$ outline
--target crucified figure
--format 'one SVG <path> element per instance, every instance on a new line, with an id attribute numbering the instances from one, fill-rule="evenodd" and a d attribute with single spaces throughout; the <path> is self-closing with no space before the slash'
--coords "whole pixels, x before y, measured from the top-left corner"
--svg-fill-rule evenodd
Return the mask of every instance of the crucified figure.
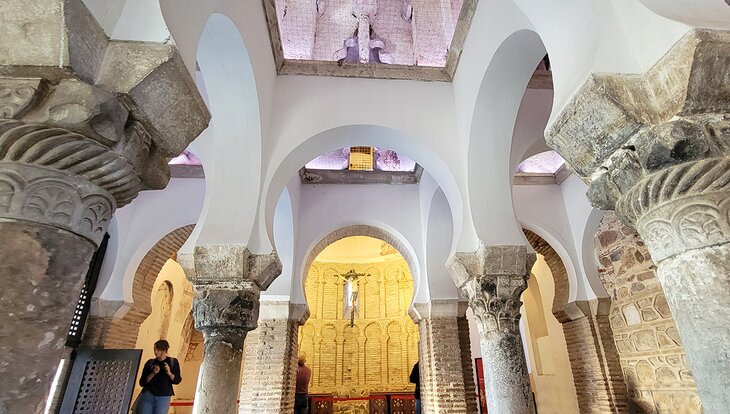
<path id="1" fill-rule="evenodd" d="M 344 315 L 350 317 L 350 327 L 354 326 L 354 318 L 358 308 L 358 298 L 359 288 L 358 281 L 363 277 L 370 276 L 369 274 L 361 273 L 356 273 L 353 269 L 344 274 L 339 274 L 336 276 L 344 280 L 344 295 L 343 299 L 344 309 Z"/>

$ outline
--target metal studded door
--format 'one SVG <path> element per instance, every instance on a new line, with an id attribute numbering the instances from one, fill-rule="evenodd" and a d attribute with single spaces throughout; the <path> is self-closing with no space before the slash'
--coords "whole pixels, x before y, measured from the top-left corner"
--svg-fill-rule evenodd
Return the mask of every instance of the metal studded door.
<path id="1" fill-rule="evenodd" d="M 61 407 L 60 414 L 125 414 L 129 412 L 131 400 L 142 352 L 141 350 L 116 350 L 95 349 L 79 351 L 75 360 Z"/>

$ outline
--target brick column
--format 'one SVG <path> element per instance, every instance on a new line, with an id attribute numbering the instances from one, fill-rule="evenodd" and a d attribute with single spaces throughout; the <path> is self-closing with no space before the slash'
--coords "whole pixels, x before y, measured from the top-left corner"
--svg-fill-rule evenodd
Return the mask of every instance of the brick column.
<path id="1" fill-rule="evenodd" d="M 576 171 L 590 184 L 588 195 L 594 206 L 606 210 L 615 210 L 625 223 L 634 226 L 646 245 L 657 267 L 657 275 L 678 328 L 706 414 L 725 413 L 730 405 L 730 377 L 721 373 L 730 372 L 730 306 L 730 198 L 730 103 L 726 69 L 730 56 L 730 32 L 695 30 L 684 37 L 644 76 L 613 74 L 595 75 L 583 86 L 550 128 L 547 137 L 549 144 L 560 151 Z"/>
<path id="2" fill-rule="evenodd" d="M 519 327 L 521 301 L 520 296 L 527 286 L 527 280 L 536 257 L 535 252 L 528 252 L 526 246 L 482 246 L 475 253 L 457 253 L 450 263 L 450 271 L 458 287 L 466 294 L 480 330 L 488 410 L 493 413 L 534 414 L 535 409 Z"/>
<path id="3" fill-rule="evenodd" d="M 475 380 L 475 371 L 472 356 L 469 323 L 464 313 L 468 304 L 464 303 L 462 307 L 460 303 L 459 314 L 457 321 L 458 334 L 461 356 L 462 371 L 465 391 L 466 403 L 466 410 L 467 414 L 479 414 L 477 390 Z"/>
<path id="4" fill-rule="evenodd" d="M 611 302 L 608 298 L 576 302 L 566 308 L 571 310 L 562 323 L 578 400 L 580 412 L 587 414 L 616 414 L 629 412 L 627 389 L 622 372 L 619 355 L 616 348 L 609 320 Z"/>
<path id="5" fill-rule="evenodd" d="M 0 412 L 43 413 L 55 370 L 64 352 L 65 341 L 91 256 L 100 243 L 115 210 L 131 202 L 142 189 L 163 189 L 170 178 L 166 158 L 178 155 L 206 126 L 209 114 L 174 46 L 139 42 L 111 42 L 80 0 L 46 0 L 41 9 L 35 0 L 19 0 L 4 8 L 0 21 L 4 34 L 0 39 L 0 213 L 0 278 L 3 282 L 0 305 L 3 311 L 0 335 Z"/>
<path id="6" fill-rule="evenodd" d="M 410 313 L 413 320 L 419 327 L 419 366 L 421 381 L 421 399 L 424 413 L 446 413 L 450 414 L 467 413 L 468 400 L 476 398 L 472 390 L 467 390 L 464 379 L 465 375 L 462 357 L 462 345 L 460 341 L 459 320 L 463 314 L 459 312 L 459 303 L 455 300 L 434 300 L 425 304 L 415 304 Z"/>
<path id="7" fill-rule="evenodd" d="M 245 346 L 245 357 L 240 395 L 239 414 L 249 413 L 276 414 L 293 412 L 296 382 L 298 351 L 298 329 L 309 318 L 309 310 L 306 304 L 292 304 L 287 301 L 279 302 L 261 301 L 258 328 L 247 335 Z"/>
<path id="8" fill-rule="evenodd" d="M 218 246 L 195 246 L 192 264 L 189 257 L 179 257 L 188 277 L 194 285 L 195 293 L 193 308 L 196 329 L 202 333 L 204 338 L 204 356 L 200 369 L 195 398 L 194 412 L 204 414 L 233 414 L 237 411 L 238 387 L 240 380 L 243 346 L 247 332 L 256 328 L 259 315 L 259 295 L 281 272 L 281 264 L 276 254 L 262 255 L 251 254 L 245 246 L 233 245 Z"/>

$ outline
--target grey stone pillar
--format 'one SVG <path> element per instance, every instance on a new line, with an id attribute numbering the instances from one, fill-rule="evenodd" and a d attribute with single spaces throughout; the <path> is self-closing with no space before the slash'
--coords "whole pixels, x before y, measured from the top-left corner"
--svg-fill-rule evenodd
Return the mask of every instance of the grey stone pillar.
<path id="1" fill-rule="evenodd" d="M 678 327 L 706 414 L 725 413 L 730 405 L 730 378 L 723 374 L 730 372 L 730 225 L 730 86 L 726 79 L 730 62 L 730 32 L 699 30 L 687 34 L 644 76 L 613 74 L 594 75 L 578 92 L 575 98 L 549 129 L 547 142 L 559 151 L 590 186 L 588 196 L 595 207 L 615 211 L 627 223 L 634 226 L 646 244 L 657 267 L 657 274 Z"/>
<path id="2" fill-rule="evenodd" d="M 141 190 L 164 188 L 170 176 L 165 158 L 177 155 L 207 126 L 209 114 L 177 52 L 171 45 L 110 41 L 80 0 L 48 0 L 40 13 L 37 1 L 21 0 L 4 9 L 0 21 L 4 34 L 0 39 L 0 223 L 0 277 L 3 287 L 0 297 L 0 412 L 39 413 L 43 411 L 91 256 L 101 240 L 115 209 L 131 202 Z"/>
<path id="3" fill-rule="evenodd" d="M 193 312 L 195 328 L 204 334 L 204 355 L 199 374 L 195 398 L 194 412 L 198 414 L 236 414 L 244 342 L 247 332 L 256 328 L 259 315 L 259 296 L 281 272 L 281 264 L 276 254 L 260 255 L 251 254 L 245 246 L 227 245 L 223 246 L 196 246 L 194 252 L 193 267 L 186 258 L 182 258 L 184 268 L 195 289 Z"/>
<path id="4" fill-rule="evenodd" d="M 247 336 L 245 346 L 245 358 L 240 396 L 239 414 L 262 413 L 268 414 L 291 413 L 294 409 L 298 353 L 298 337 L 299 327 L 303 325 L 310 316 L 307 304 L 293 304 L 287 301 L 262 301 L 257 329 Z"/>
<path id="5" fill-rule="evenodd" d="M 535 409 L 519 327 L 521 301 L 520 296 L 527 287 L 527 280 L 536 257 L 535 252 L 528 252 L 526 246 L 482 246 L 475 253 L 457 253 L 450 265 L 450 271 L 457 285 L 468 298 L 469 305 L 476 318 L 480 333 L 481 350 L 484 362 L 484 371 L 487 402 L 489 413 L 534 414 Z"/>

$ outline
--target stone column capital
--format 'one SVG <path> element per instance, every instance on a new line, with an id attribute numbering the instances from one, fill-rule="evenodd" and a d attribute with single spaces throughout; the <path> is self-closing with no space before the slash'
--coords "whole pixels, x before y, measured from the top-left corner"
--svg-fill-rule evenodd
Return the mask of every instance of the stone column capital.
<path id="1" fill-rule="evenodd" d="M 62 229 L 86 238 L 98 246 L 115 209 L 131 202 L 141 190 L 165 188 L 170 176 L 167 159 L 180 154 L 207 126 L 210 116 L 195 85 L 174 46 L 150 43 L 110 41 L 81 0 L 49 0 L 40 14 L 33 0 L 21 0 L 0 16 L 0 24 L 7 32 L 0 44 L 0 122 L 0 219 L 29 221 Z M 34 27 L 32 37 L 27 34 L 27 27 Z"/>
<path id="2" fill-rule="evenodd" d="M 195 328 L 203 333 L 206 339 L 223 340 L 240 348 L 243 344 L 245 333 L 256 328 L 259 314 L 259 291 L 255 284 L 248 280 L 238 284 L 229 282 L 200 285 L 194 285 L 195 295 L 193 306 L 193 314 L 195 322 Z"/>
<path id="3" fill-rule="evenodd" d="M 268 254 L 252 254 L 245 245 L 205 245 L 195 247 L 192 259 L 192 264 L 189 257 L 183 259 L 188 279 L 194 284 L 220 283 L 224 282 L 241 283 L 248 281 L 255 283 L 258 290 L 266 290 L 275 279 L 281 274 L 282 265 L 276 251 Z"/>
<path id="4" fill-rule="evenodd" d="M 582 179 L 590 184 L 588 196 L 594 206 L 604 210 L 616 210 L 625 221 L 635 225 L 637 215 L 652 205 L 661 203 L 660 197 L 671 198 L 684 195 L 684 187 L 694 179 L 693 174 L 718 162 L 710 160 L 730 157 L 727 132 L 730 128 L 730 102 L 727 98 L 728 86 L 725 81 L 727 57 L 730 53 L 730 31 L 692 30 L 681 39 L 644 75 L 612 74 L 594 74 L 578 92 L 562 113 L 548 128 L 546 139 L 549 145 L 561 153 Z M 677 186 L 676 190 L 649 188 L 659 185 Z M 707 162 L 695 171 L 688 171 L 694 163 Z"/>
<path id="5" fill-rule="evenodd" d="M 470 306 L 481 326 L 482 335 L 498 331 L 505 331 L 513 334 L 519 332 L 519 323 L 521 302 L 520 297 L 522 293 L 526 288 L 531 268 L 536 259 L 536 254 L 528 250 L 528 246 L 486 246 L 482 244 L 476 252 L 465 253 L 459 252 L 450 260 L 449 265 L 450 272 L 457 285 L 468 299 Z"/>

